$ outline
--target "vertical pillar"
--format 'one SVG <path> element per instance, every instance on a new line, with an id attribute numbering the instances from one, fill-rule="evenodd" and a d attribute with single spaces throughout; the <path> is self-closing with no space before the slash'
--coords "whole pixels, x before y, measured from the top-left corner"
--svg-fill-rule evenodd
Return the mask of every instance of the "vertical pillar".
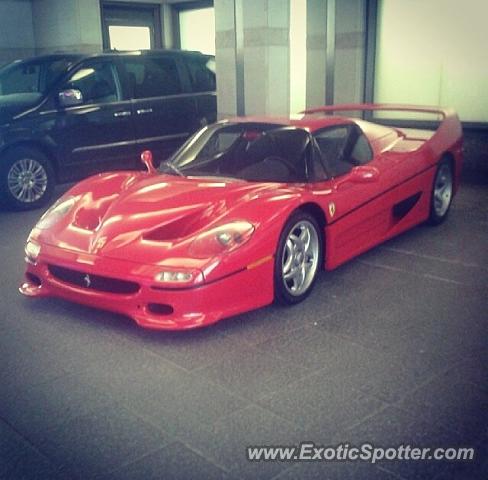
<path id="1" fill-rule="evenodd" d="M 236 27 L 236 0 L 214 0 L 215 16 L 215 26 L 216 32 L 215 36 L 216 50 L 217 95 L 217 100 L 218 118 L 223 118 L 238 115 L 237 86 L 237 37 L 238 35 Z M 243 99 L 243 85 L 240 89 L 240 96 L 242 97 L 239 101 L 242 105 Z"/>
<path id="2" fill-rule="evenodd" d="M 243 2 L 244 36 L 245 101 L 246 114 L 258 114 L 287 115 L 289 111 L 289 92 L 290 88 L 289 71 L 289 0 L 247 0 Z"/>
<path id="3" fill-rule="evenodd" d="M 216 51 L 218 114 L 220 118 L 233 115 L 287 115 L 289 111 L 290 95 L 289 66 L 289 0 L 215 0 L 216 32 Z"/>
<path id="4" fill-rule="evenodd" d="M 327 0 L 326 15 L 326 68 L 325 77 L 326 83 L 325 90 L 325 102 L 328 106 L 334 104 L 334 96 L 335 90 L 334 86 L 335 74 L 336 40 L 336 33 L 335 29 L 336 25 L 336 0 Z"/>
<path id="5" fill-rule="evenodd" d="M 335 82 L 334 97 L 334 103 L 356 103 L 364 101 L 364 85 L 366 34 L 366 0 L 342 0 L 336 2 L 335 37 L 335 69 L 334 78 Z"/>
<path id="6" fill-rule="evenodd" d="M 327 40 L 326 32 L 327 20 L 327 0 L 307 0 L 307 39 L 306 44 L 307 54 L 306 103 L 307 107 L 314 107 L 324 105 L 326 97 L 326 62 Z"/>

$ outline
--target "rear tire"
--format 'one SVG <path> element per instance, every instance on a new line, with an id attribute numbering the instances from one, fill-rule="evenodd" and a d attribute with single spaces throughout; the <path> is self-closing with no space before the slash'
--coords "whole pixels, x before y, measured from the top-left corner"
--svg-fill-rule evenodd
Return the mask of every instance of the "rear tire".
<path id="1" fill-rule="evenodd" d="M 312 291 L 322 260 L 322 245 L 323 241 L 320 228 L 316 219 L 307 212 L 297 211 L 287 221 L 280 237 L 275 257 L 274 282 L 275 302 L 287 305 L 292 305 L 303 301 Z"/>
<path id="2" fill-rule="evenodd" d="M 0 164 L 0 197 L 3 203 L 15 210 L 26 210 L 38 208 L 46 205 L 50 200 L 54 191 L 55 181 L 54 171 L 50 162 L 44 154 L 37 150 L 29 147 L 18 147 L 7 152 Z"/>
<path id="3" fill-rule="evenodd" d="M 438 225 L 445 221 L 449 212 L 452 201 L 454 189 L 453 188 L 453 171 L 451 162 L 446 158 L 439 163 L 434 179 L 431 196 L 430 214 L 429 215 L 428 223 L 433 226 Z"/>

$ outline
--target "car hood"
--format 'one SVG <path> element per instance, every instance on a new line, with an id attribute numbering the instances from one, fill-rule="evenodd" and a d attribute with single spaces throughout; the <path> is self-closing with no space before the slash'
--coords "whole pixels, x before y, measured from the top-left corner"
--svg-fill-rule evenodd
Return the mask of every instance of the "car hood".
<path id="1" fill-rule="evenodd" d="M 0 125 L 6 124 L 12 120 L 12 118 L 38 105 L 43 96 L 38 93 L 18 93 L 16 94 L 0 95 Z"/>
<path id="2" fill-rule="evenodd" d="M 52 245 L 80 252 L 159 265 L 165 263 L 168 259 L 189 258 L 188 248 L 196 236 L 214 226 L 237 220 L 248 220 L 242 217 L 242 206 L 264 197 L 283 196 L 289 189 L 283 185 L 264 183 L 251 183 L 238 180 L 207 178 L 183 178 L 167 175 L 151 175 L 127 172 L 100 175 L 80 183 L 65 195 L 76 197 L 76 204 L 64 218 L 47 230 L 37 231 L 38 240 Z M 200 266 L 200 262 L 196 261 L 194 267 Z"/>

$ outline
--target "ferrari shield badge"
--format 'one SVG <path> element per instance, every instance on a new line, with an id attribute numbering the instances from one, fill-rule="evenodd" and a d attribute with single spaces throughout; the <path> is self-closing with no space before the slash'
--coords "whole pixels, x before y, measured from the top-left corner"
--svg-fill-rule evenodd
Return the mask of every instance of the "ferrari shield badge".
<path id="1" fill-rule="evenodd" d="M 329 213 L 331 217 L 333 217 L 335 213 L 336 209 L 335 203 L 334 202 L 330 202 L 328 206 Z"/>

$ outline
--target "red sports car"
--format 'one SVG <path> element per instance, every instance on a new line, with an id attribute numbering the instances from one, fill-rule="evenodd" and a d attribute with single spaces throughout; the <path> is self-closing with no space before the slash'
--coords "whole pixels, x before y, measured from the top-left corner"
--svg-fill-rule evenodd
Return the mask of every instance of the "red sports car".
<path id="1" fill-rule="evenodd" d="M 239 118 L 210 125 L 197 132 L 167 161 L 156 170 L 147 151 L 142 156 L 148 171 L 113 172 L 90 177 L 72 188 L 45 213 L 30 234 L 25 250 L 27 266 L 26 279 L 19 291 L 28 296 L 53 296 L 129 315 L 141 326 L 159 329 L 186 329 L 210 324 L 227 317 L 277 301 L 291 305 L 301 301 L 309 294 L 320 269 L 330 270 L 370 248 L 422 222 L 438 224 L 445 219 L 459 184 L 462 159 L 462 130 L 456 114 L 450 110 L 399 105 L 352 105 L 315 108 L 296 118 Z M 361 110 L 398 110 L 438 114 L 441 123 L 435 132 L 392 128 L 353 118 L 326 115 L 334 111 L 356 111 Z"/>

